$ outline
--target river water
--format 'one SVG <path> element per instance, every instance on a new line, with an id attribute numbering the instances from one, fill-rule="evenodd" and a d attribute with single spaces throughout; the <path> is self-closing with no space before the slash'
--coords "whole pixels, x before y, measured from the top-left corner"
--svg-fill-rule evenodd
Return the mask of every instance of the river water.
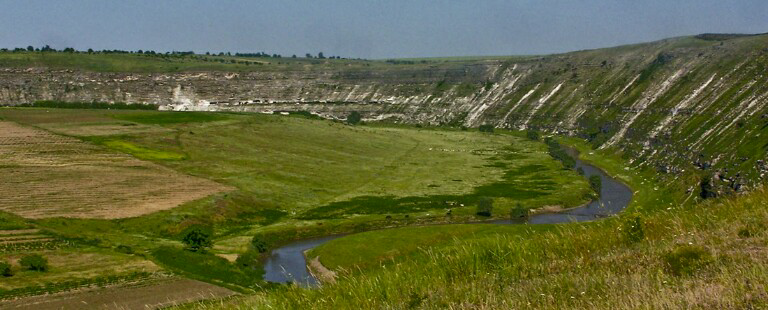
<path id="1" fill-rule="evenodd" d="M 616 214 L 628 206 L 632 197 L 632 192 L 630 188 L 621 182 L 609 176 L 599 168 L 576 159 L 576 168 L 583 168 L 586 179 L 593 175 L 598 175 L 601 179 L 600 197 L 584 206 L 557 213 L 550 213 L 533 215 L 525 221 L 519 220 L 499 220 L 486 222 L 490 224 L 550 224 L 589 221 Z M 266 262 L 264 280 L 271 282 L 296 282 L 303 286 L 317 286 L 317 280 L 309 273 L 306 260 L 303 252 L 326 242 L 343 236 L 343 234 L 323 237 L 303 240 L 294 242 L 273 250 Z M 573 152 L 574 158 L 578 158 L 577 153 Z"/>

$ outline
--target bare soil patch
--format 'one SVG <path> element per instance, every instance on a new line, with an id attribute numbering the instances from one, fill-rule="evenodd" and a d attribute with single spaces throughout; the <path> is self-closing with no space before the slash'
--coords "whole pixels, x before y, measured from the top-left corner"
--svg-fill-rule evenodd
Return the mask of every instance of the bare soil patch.
<path id="1" fill-rule="evenodd" d="M 63 217 L 112 219 L 138 216 L 175 207 L 185 202 L 201 198 L 230 188 L 212 181 L 182 174 L 171 169 L 68 137 L 60 136 L 42 130 L 26 127 L 10 122 L 0 121 L 0 210 L 14 213 L 29 218 Z"/>
<path id="2" fill-rule="evenodd" d="M 313 259 L 309 261 L 309 269 L 312 275 L 317 279 L 324 283 L 334 283 L 337 277 L 337 273 L 333 271 L 324 266 L 320 261 L 318 256 Z"/>
<path id="3" fill-rule="evenodd" d="M 19 230 L 0 230 L 0 236 L 20 235 L 33 234 L 39 232 L 39 229 L 21 229 Z"/>
<path id="4" fill-rule="evenodd" d="M 230 290 L 200 281 L 178 278 L 173 278 L 149 283 L 143 283 L 103 288 L 92 290 L 76 291 L 39 296 L 28 297 L 10 301 L 0 302 L 0 308 L 5 309 L 139 309 L 153 309 L 186 303 L 206 299 L 227 297 L 237 293 Z"/>

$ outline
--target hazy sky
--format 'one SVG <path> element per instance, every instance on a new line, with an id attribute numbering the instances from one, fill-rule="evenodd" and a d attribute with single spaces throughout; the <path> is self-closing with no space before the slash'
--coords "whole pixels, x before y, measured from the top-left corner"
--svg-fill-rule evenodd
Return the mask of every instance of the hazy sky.
<path id="1" fill-rule="evenodd" d="M 435 56 L 541 54 L 650 41 L 668 37 L 711 32 L 768 33 L 768 0 L 506 0 L 444 1 L 394 0 L 377 1 L 351 0 L 194 1 L 72 0 L 0 0 L 0 47 L 19 47 L 49 45 L 56 48 L 73 47 L 80 49 L 169 50 L 265 52 L 287 55 L 323 52 L 327 55 L 368 58 Z"/>

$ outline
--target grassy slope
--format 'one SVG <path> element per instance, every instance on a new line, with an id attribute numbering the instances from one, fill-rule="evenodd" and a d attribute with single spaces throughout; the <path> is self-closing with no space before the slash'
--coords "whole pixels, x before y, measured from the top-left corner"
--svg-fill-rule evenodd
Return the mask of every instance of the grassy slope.
<path id="1" fill-rule="evenodd" d="M 355 271 L 376 268 L 383 263 L 387 264 L 407 259 L 411 255 L 420 255 L 422 250 L 430 247 L 441 246 L 464 242 L 468 239 L 485 238 L 497 234 L 512 234 L 545 231 L 551 229 L 552 225 L 515 226 L 501 225 L 446 225 L 431 227 L 407 228 L 392 230 L 367 232 L 333 240 L 310 251 L 308 256 L 313 257 L 319 256 L 322 263 L 332 270 L 342 269 Z M 561 138 L 560 141 L 575 148 L 580 151 L 582 159 L 601 167 L 620 180 L 631 186 L 636 194 L 626 212 L 630 213 L 640 211 L 644 208 L 653 210 L 681 204 L 685 199 L 677 193 L 681 191 L 668 187 L 660 188 L 655 175 L 650 171 L 625 170 L 622 160 L 606 151 L 597 153 L 581 140 L 573 138 Z"/>
<path id="2" fill-rule="evenodd" d="M 397 128 L 372 126 L 354 127 L 332 122 L 293 117 L 256 115 L 138 111 L 19 109 L 0 109 L 0 117 L 77 137 L 157 162 L 183 172 L 212 179 L 235 187 L 236 191 L 207 198 L 173 209 L 135 218 L 115 220 L 44 219 L 36 223 L 68 236 L 94 239 L 103 247 L 129 245 L 139 252 L 148 254 L 161 245 L 179 246 L 177 233 L 189 225 L 199 223 L 214 223 L 218 237 L 216 253 L 242 253 L 253 234 L 266 234 L 274 244 L 303 236 L 363 230 L 386 226 L 415 224 L 434 221 L 475 221 L 474 206 L 445 205 L 402 213 L 383 204 L 376 208 L 357 209 L 362 215 L 337 214 L 330 218 L 304 220 L 299 218 L 307 210 L 312 210 L 332 202 L 343 202 L 355 197 L 367 197 L 382 202 L 399 197 L 441 197 L 445 194 L 474 198 L 473 189 L 495 184 L 490 189 L 538 185 L 540 195 L 516 197 L 509 194 L 495 200 L 498 216 L 504 217 L 509 206 L 521 201 L 527 208 L 550 204 L 577 205 L 584 202 L 590 191 L 586 182 L 572 171 L 563 170 L 559 163 L 548 157 L 543 146 L 509 134 L 484 134 L 472 131 Z M 397 219 L 385 220 L 385 214 L 395 214 Z M 445 209 L 452 209 L 453 217 L 444 216 Z"/>
<path id="3" fill-rule="evenodd" d="M 450 246 L 431 248 L 412 255 L 399 256 L 395 266 L 344 276 L 335 284 L 328 284 L 317 290 L 290 289 L 260 294 L 213 307 L 234 308 L 264 307 L 283 309 L 310 307 L 323 309 L 356 308 L 531 308 L 559 309 L 568 308 L 743 308 L 768 306 L 768 269 L 764 263 L 768 255 L 767 211 L 764 207 L 768 192 L 762 189 L 748 195 L 695 204 L 675 202 L 676 197 L 655 189 L 659 185 L 643 172 L 623 170 L 619 159 L 586 153 L 586 157 L 629 183 L 637 192 L 630 211 L 619 217 L 589 223 L 558 225 L 543 233 L 521 226 L 517 228 L 451 242 Z M 678 275 L 665 256 L 689 248 L 699 249 L 710 256 L 692 265 L 693 273 Z M 639 242 L 629 242 L 627 219 L 638 215 L 641 219 L 645 237 Z M 390 232 L 404 239 L 427 240 L 411 229 Z M 449 234 L 455 226 L 446 226 L 423 231 L 434 236 Z M 382 234 L 368 233 L 369 242 L 393 243 Z M 477 233 L 471 226 L 453 235 Z M 201 303 L 200 308 L 211 308 Z"/>

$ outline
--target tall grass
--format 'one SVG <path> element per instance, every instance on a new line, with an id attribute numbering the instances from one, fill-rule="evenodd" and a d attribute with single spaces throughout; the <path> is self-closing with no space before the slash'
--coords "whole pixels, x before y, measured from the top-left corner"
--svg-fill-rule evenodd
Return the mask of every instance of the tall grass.
<path id="1" fill-rule="evenodd" d="M 627 242 L 621 219 L 616 218 L 598 222 L 573 225 L 561 225 L 547 233 L 498 234 L 485 238 L 462 241 L 453 246 L 428 250 L 401 263 L 367 273 L 351 273 L 316 290 L 288 287 L 282 290 L 245 297 L 214 306 L 199 304 L 199 308 L 345 309 L 468 308 L 491 309 L 539 308 L 543 309 L 586 308 L 695 308 L 706 309 L 725 308 L 738 309 L 768 307 L 768 265 L 764 263 L 768 257 L 768 234 L 754 222 L 768 223 L 768 211 L 763 204 L 768 200 L 768 191 L 761 189 L 748 195 L 686 207 L 680 207 L 650 212 L 645 216 L 645 239 L 638 242 Z M 680 274 L 670 271 L 665 258 L 680 248 L 693 245 L 712 255 L 709 264 L 691 265 L 692 273 Z M 747 238 L 740 231 L 744 229 L 753 229 Z"/>

